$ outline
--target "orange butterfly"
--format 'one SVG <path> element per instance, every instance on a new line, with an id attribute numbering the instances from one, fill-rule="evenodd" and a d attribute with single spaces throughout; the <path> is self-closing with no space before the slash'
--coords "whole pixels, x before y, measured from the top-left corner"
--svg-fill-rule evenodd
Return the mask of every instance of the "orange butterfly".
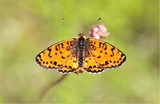
<path id="1" fill-rule="evenodd" d="M 44 68 L 55 69 L 62 73 L 68 73 L 72 72 L 79 73 L 83 73 L 87 71 L 87 72 L 94 73 L 98 73 L 102 72 L 106 69 L 110 68 L 114 68 L 118 67 L 123 64 L 126 60 L 126 55 L 114 46 L 106 42 L 91 38 L 87 38 L 85 37 L 83 32 L 81 32 L 78 34 L 78 38 L 74 38 L 62 41 L 54 44 L 49 47 L 38 54 L 35 59 L 38 64 Z"/>

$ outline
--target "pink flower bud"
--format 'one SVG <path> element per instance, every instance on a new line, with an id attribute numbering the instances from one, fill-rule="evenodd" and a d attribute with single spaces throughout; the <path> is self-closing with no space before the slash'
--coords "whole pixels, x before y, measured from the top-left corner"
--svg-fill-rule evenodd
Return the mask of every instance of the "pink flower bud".
<path id="1" fill-rule="evenodd" d="M 90 36 L 91 37 L 95 39 L 99 39 L 99 40 L 103 38 L 103 37 L 107 37 L 110 33 L 108 32 L 106 26 L 105 28 L 104 24 L 98 24 L 100 25 L 93 26 L 89 32 Z"/>

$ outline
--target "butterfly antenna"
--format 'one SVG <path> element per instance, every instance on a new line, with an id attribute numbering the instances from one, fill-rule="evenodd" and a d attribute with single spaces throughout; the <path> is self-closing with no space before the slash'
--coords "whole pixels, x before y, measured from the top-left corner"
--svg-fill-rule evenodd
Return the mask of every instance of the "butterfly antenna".
<path id="1" fill-rule="evenodd" d="M 78 31 L 78 29 L 76 28 L 71 24 L 62 17 L 61 19 L 63 20 L 72 27 L 76 30 Z"/>
<path id="2" fill-rule="evenodd" d="M 90 26 L 84 31 L 86 31 L 94 25 L 100 20 L 103 18 L 101 17 L 96 20 L 98 21 L 96 21 Z"/>

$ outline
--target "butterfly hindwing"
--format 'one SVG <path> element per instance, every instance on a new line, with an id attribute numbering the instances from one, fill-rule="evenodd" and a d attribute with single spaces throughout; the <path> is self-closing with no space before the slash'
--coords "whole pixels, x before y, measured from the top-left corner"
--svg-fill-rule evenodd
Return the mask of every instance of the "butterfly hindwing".
<path id="1" fill-rule="evenodd" d="M 74 54 L 71 54 L 64 67 L 64 68 L 58 70 L 59 72 L 64 73 L 76 72 L 76 70 L 78 67 L 78 63 L 75 56 L 72 55 Z"/>
<path id="2" fill-rule="evenodd" d="M 87 72 L 94 73 L 99 73 L 103 71 L 104 69 L 103 68 L 99 68 L 98 63 L 94 57 L 92 56 L 91 52 L 89 52 L 89 56 L 85 58 L 84 63 L 84 68 Z"/>

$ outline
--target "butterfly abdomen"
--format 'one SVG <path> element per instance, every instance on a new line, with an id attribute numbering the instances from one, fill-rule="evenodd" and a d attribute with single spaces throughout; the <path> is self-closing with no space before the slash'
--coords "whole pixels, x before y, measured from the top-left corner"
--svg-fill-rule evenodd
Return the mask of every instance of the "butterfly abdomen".
<path id="1" fill-rule="evenodd" d="M 78 54 L 77 52 L 78 58 L 78 62 L 79 68 L 82 68 L 84 63 L 84 57 L 85 59 L 84 55 L 85 57 L 85 51 L 84 53 L 85 47 L 85 40 L 83 36 L 80 36 L 78 40 L 78 52 L 77 50 Z"/>

